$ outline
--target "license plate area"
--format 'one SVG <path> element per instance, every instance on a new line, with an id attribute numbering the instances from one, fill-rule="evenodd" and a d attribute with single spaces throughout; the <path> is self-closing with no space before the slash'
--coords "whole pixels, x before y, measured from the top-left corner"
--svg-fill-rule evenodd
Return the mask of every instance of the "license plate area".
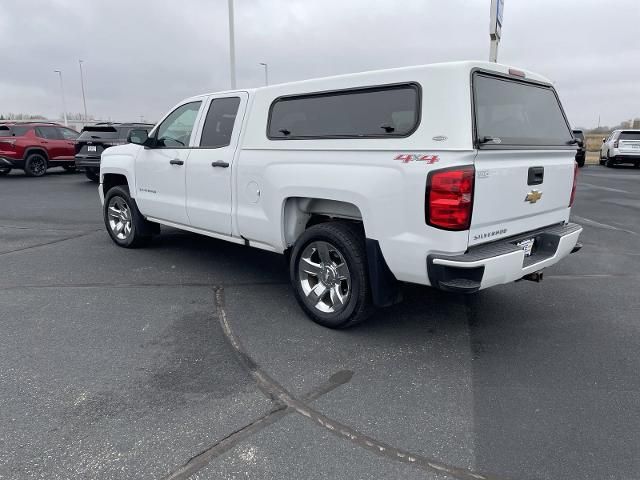
<path id="1" fill-rule="evenodd" d="M 535 244 L 535 238 L 532 238 L 524 240 L 515 243 L 515 245 L 523 249 L 524 253 L 525 253 L 525 257 L 527 257 L 531 256 L 533 252 L 533 248 Z"/>
<path id="2" fill-rule="evenodd" d="M 87 151 L 90 152 L 95 152 L 97 151 L 97 147 L 95 146 L 87 146 Z"/>

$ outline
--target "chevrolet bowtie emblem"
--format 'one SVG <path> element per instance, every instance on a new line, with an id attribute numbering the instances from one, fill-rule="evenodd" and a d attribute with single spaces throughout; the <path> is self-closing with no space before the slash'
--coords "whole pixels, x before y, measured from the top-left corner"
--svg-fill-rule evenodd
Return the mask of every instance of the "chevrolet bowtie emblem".
<path id="1" fill-rule="evenodd" d="M 526 195 L 525 200 L 526 201 L 531 203 L 535 203 L 539 200 L 540 200 L 542 196 L 542 192 L 539 191 L 534 189 Z"/>

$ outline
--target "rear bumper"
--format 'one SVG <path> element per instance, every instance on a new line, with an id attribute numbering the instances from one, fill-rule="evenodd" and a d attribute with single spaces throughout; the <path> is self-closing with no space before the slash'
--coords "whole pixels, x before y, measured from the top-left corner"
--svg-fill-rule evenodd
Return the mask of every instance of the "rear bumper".
<path id="1" fill-rule="evenodd" d="M 465 254 L 452 256 L 433 254 L 427 258 L 427 269 L 431 285 L 444 290 L 471 293 L 493 286 L 515 281 L 554 264 L 574 251 L 583 228 L 577 224 L 569 223 L 545 228 L 503 240 L 470 248 Z M 535 238 L 535 245 L 531 256 L 525 257 L 524 250 L 515 244 L 520 241 Z"/>
<path id="2" fill-rule="evenodd" d="M 75 163 L 78 168 L 98 168 L 99 170 L 100 164 L 100 156 L 76 155 L 75 158 Z"/>
<path id="3" fill-rule="evenodd" d="M 617 163 L 636 163 L 640 162 L 640 151 L 638 154 L 626 153 L 617 153 L 616 155 L 612 155 L 610 159 Z"/>

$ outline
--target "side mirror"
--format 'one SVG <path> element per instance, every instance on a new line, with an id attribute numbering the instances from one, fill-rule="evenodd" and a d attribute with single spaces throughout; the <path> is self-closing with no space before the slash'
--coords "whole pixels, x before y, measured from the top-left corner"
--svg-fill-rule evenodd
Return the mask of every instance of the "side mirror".
<path id="1" fill-rule="evenodd" d="M 602 139 L 602 143 L 605 143 L 606 139 L 606 137 L 603 137 Z"/>
<path id="2" fill-rule="evenodd" d="M 148 138 L 148 132 L 143 129 L 132 129 L 129 133 L 127 137 L 127 142 L 140 145 L 144 145 Z"/>
<path id="3" fill-rule="evenodd" d="M 575 140 L 577 140 L 577 144 L 581 149 L 584 145 L 584 144 L 583 140 L 582 140 L 578 138 Z"/>

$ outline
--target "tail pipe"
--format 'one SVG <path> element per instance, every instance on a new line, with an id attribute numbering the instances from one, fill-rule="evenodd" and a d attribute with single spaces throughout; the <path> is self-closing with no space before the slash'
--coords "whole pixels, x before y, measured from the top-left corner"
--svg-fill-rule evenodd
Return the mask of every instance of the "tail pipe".
<path id="1" fill-rule="evenodd" d="M 542 271 L 538 271 L 526 275 L 521 279 L 531 281 L 538 283 L 542 282 L 543 278 L 543 273 Z"/>

